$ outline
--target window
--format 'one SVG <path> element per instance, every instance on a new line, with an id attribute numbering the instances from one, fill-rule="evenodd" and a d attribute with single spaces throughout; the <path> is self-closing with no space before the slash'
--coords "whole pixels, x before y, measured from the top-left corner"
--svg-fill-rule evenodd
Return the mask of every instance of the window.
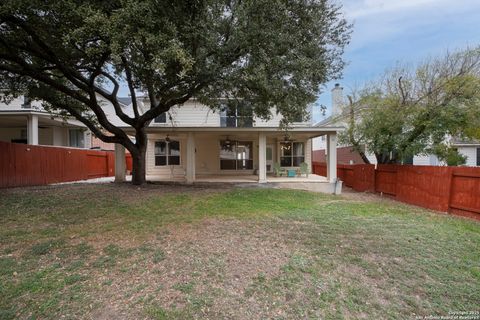
<path id="1" fill-rule="evenodd" d="M 23 108 L 31 108 L 31 100 L 28 96 L 24 96 L 23 99 L 24 101 L 21 106 Z"/>
<path id="2" fill-rule="evenodd" d="M 280 160 L 281 166 L 288 167 L 296 167 L 300 166 L 300 164 L 304 162 L 304 142 L 283 142 L 280 144 L 281 154 Z"/>
<path id="3" fill-rule="evenodd" d="M 480 148 L 477 148 L 477 154 L 476 165 L 479 166 L 480 166 Z"/>
<path id="4" fill-rule="evenodd" d="M 220 141 L 220 170 L 244 170 L 253 169 L 253 143 L 245 141 L 232 141 L 227 140 L 223 141 Z"/>
<path id="5" fill-rule="evenodd" d="M 82 129 L 69 129 L 69 146 L 73 147 L 84 148 L 85 146 L 85 140 L 84 130 Z"/>
<path id="6" fill-rule="evenodd" d="M 220 127 L 253 127 L 253 112 L 252 108 L 244 104 L 240 104 L 236 106 L 231 106 L 225 105 L 221 111 L 220 116 Z"/>
<path id="7" fill-rule="evenodd" d="M 155 118 L 154 121 L 154 123 L 166 123 L 166 114 L 165 112 Z"/>
<path id="8" fill-rule="evenodd" d="M 154 150 L 155 158 L 155 166 L 178 165 L 180 165 L 180 144 L 178 141 L 170 140 L 168 141 L 156 141 Z"/>
<path id="9" fill-rule="evenodd" d="M 304 122 L 304 118 L 302 114 L 298 114 L 294 116 L 293 122 Z"/>

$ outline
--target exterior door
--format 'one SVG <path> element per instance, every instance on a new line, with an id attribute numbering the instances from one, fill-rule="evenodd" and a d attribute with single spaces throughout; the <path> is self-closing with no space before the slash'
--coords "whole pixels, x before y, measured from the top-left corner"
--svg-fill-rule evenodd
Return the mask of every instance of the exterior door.
<path id="1" fill-rule="evenodd" d="M 267 145 L 266 148 L 266 172 L 272 172 L 273 170 L 273 145 Z"/>

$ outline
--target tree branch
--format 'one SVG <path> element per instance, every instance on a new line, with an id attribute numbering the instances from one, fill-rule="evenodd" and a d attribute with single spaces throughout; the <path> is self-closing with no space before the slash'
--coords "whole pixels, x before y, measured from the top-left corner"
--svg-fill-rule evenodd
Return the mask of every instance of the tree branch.
<path id="1" fill-rule="evenodd" d="M 139 114 L 138 107 L 135 90 L 133 82 L 133 80 L 131 72 L 127 59 L 123 56 L 121 58 L 125 71 L 127 82 L 129 89 L 132 101 L 132 104 L 135 118 L 138 119 L 140 115 Z"/>

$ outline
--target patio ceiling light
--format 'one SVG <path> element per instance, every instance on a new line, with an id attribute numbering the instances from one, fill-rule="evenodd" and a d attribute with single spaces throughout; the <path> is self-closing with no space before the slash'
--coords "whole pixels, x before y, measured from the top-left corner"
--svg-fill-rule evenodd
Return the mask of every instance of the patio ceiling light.
<path id="1" fill-rule="evenodd" d="M 221 148 L 224 150 L 229 151 L 233 151 L 233 146 L 235 145 L 235 141 L 230 140 L 228 136 L 227 136 L 225 140 L 221 141 Z"/>
<path id="2" fill-rule="evenodd" d="M 291 144 L 292 140 L 290 139 L 288 135 L 285 135 L 284 139 L 281 143 L 281 149 L 284 150 L 290 150 L 291 148 Z"/>

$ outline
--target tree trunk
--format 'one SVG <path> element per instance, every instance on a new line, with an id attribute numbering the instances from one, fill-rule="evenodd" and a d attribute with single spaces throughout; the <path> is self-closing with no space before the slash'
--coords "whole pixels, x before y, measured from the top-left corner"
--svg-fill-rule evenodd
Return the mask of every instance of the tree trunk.
<path id="1" fill-rule="evenodd" d="M 132 184 L 137 185 L 141 185 L 145 183 L 146 181 L 146 149 L 142 150 L 144 151 L 140 151 L 133 153 L 132 154 Z"/>
<path id="2" fill-rule="evenodd" d="M 132 184 L 137 185 L 143 185 L 146 181 L 146 157 L 147 137 L 145 133 L 143 128 L 138 130 L 136 134 L 136 141 L 135 146 L 137 147 L 136 150 L 131 151 L 132 159 Z"/>

